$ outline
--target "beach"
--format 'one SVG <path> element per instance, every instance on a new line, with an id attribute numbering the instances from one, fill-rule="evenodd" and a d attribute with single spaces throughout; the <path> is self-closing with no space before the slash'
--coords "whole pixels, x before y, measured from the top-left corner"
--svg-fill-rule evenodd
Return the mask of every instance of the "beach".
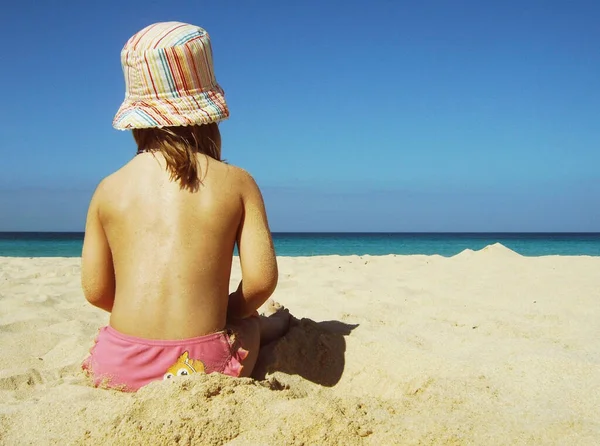
<path id="1" fill-rule="evenodd" d="M 80 287 L 80 258 L 0 258 L 0 444 L 102 444 L 327 445 L 332 444 L 417 445 L 596 445 L 600 436 L 600 257 L 582 256 L 524 257 L 497 243 L 478 251 L 466 250 L 452 257 L 416 255 L 278 257 L 280 280 L 273 298 L 289 309 L 294 318 L 286 337 L 262 349 L 254 379 L 238 379 L 212 374 L 151 383 L 135 394 L 92 388 L 79 365 L 87 355 L 99 327 L 107 324 L 108 314 L 86 303 Z M 241 279 L 238 259 L 233 258 L 232 291 Z"/>

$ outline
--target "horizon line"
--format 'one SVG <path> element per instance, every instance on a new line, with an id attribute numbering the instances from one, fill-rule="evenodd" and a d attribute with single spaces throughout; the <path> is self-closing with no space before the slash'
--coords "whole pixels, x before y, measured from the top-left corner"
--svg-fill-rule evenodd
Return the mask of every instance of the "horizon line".
<path id="1" fill-rule="evenodd" d="M 364 234 L 408 234 L 412 235 L 433 234 L 492 234 L 496 235 L 509 234 L 573 234 L 596 235 L 600 235 L 600 231 L 271 231 L 271 234 L 353 234 L 357 235 Z M 0 231 L 0 234 L 85 234 L 85 231 Z"/>

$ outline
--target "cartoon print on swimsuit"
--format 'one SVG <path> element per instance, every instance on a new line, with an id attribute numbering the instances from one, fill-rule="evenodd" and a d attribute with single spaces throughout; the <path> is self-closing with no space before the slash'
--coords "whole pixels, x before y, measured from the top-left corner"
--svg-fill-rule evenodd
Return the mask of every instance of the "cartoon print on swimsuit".
<path id="1" fill-rule="evenodd" d="M 202 361 L 189 358 L 189 354 L 186 350 L 172 366 L 168 368 L 166 373 L 164 375 L 164 380 L 170 379 L 176 376 L 187 376 L 193 373 L 205 373 L 205 367 Z"/>

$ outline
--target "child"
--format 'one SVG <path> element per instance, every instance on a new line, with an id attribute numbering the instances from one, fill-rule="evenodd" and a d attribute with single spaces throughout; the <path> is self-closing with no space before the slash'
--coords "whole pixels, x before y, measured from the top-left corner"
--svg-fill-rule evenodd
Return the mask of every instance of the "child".
<path id="1" fill-rule="evenodd" d="M 256 310 L 266 302 L 276 287 L 278 276 L 276 259 L 262 196 L 252 177 L 243 170 L 221 162 L 221 138 L 217 123 L 229 117 L 223 91 L 215 80 L 209 36 L 202 28 L 178 22 L 169 22 L 150 25 L 130 38 L 121 53 L 126 86 L 126 97 L 113 122 L 114 128 L 131 131 L 138 147 L 137 155 L 122 168 L 101 181 L 90 201 L 82 257 L 82 285 L 86 299 L 93 305 L 110 312 L 109 326 L 101 328 L 84 366 L 97 384 L 133 392 L 151 381 L 197 372 L 217 372 L 235 376 L 249 376 L 256 362 L 259 346 L 284 334 L 289 325 L 289 314 L 272 301 L 266 306 L 270 317 L 258 316 Z M 237 242 L 243 278 L 236 291 L 228 295 L 233 250 Z"/>

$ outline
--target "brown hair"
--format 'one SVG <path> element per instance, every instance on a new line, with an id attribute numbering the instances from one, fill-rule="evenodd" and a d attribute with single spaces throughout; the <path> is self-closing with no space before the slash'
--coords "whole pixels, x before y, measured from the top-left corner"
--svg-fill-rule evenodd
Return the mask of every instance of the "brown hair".
<path id="1" fill-rule="evenodd" d="M 217 123 L 211 123 L 202 125 L 183 126 L 156 128 L 134 129 L 132 131 L 139 151 L 160 152 L 164 156 L 171 179 L 179 182 L 181 188 L 193 191 L 197 190 L 202 181 L 200 177 L 200 168 L 195 155 L 201 153 L 219 161 L 221 160 L 221 137 Z"/>

